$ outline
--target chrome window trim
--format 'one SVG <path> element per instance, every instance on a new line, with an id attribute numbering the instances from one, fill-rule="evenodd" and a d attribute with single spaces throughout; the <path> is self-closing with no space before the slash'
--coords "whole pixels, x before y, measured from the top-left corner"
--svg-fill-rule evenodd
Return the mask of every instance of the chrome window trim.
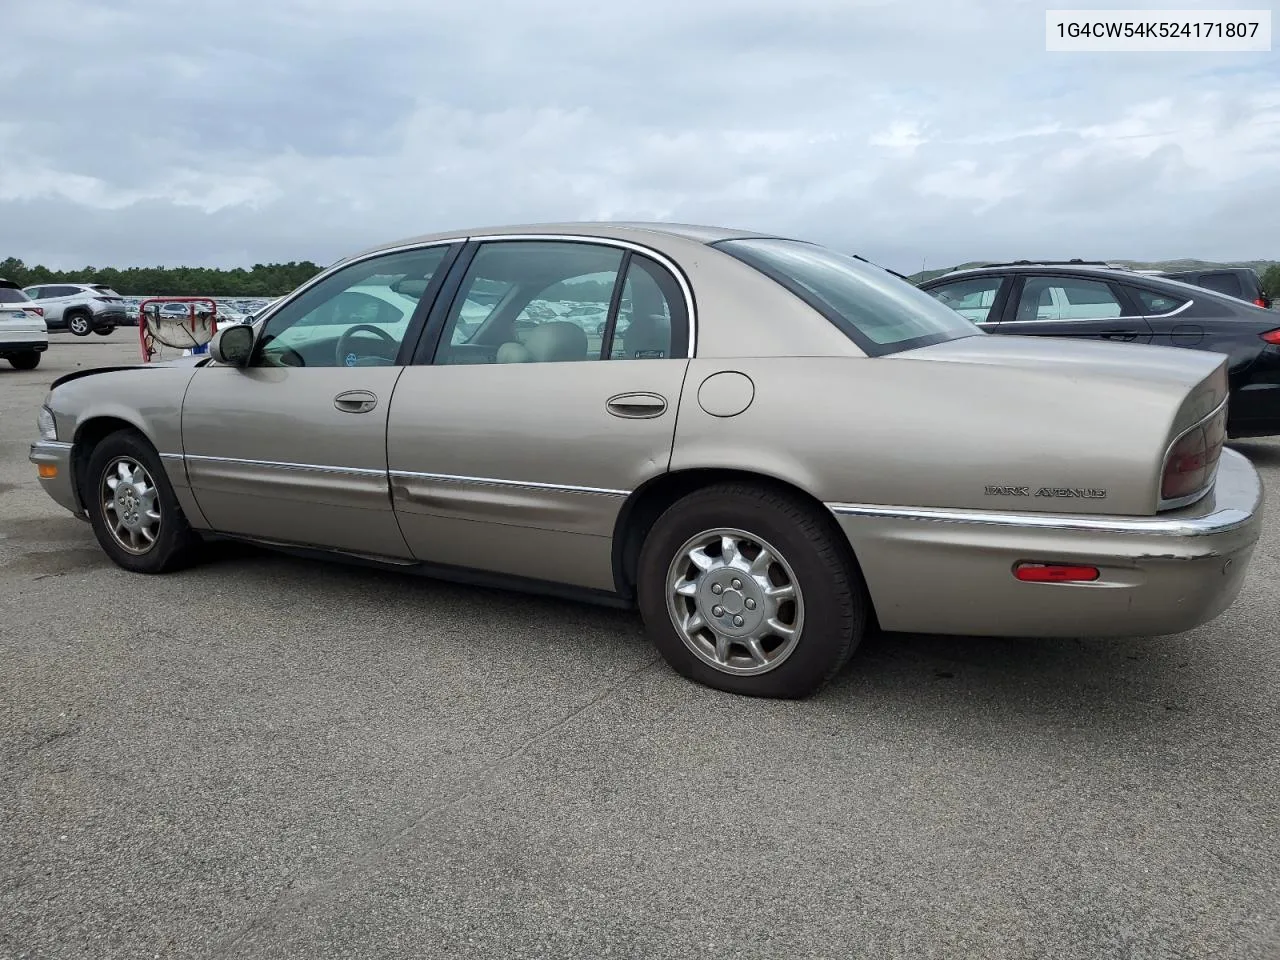
<path id="1" fill-rule="evenodd" d="M 1130 321 L 1148 321 L 1154 319 L 1162 319 L 1172 317 L 1190 308 L 1195 301 L 1187 300 L 1183 305 L 1170 312 L 1159 314 L 1135 315 L 1123 315 L 1115 317 L 1052 319 L 995 321 L 982 321 L 978 325 L 1006 326 L 1019 325 L 1036 325 L 1048 323 L 1088 323 Z"/>
<path id="2" fill-rule="evenodd" d="M 697 321 L 695 300 L 691 286 L 683 271 L 671 258 L 650 246 L 633 241 L 599 236 L 592 234 L 513 234 L 498 233 L 476 236 L 463 236 L 402 244 L 353 257 L 333 264 L 290 293 L 273 307 L 266 308 L 263 313 L 256 317 L 253 326 L 259 327 L 311 288 L 344 268 L 387 255 L 434 247 L 473 242 L 480 243 L 534 240 L 587 243 L 614 247 L 642 254 L 659 263 L 676 279 L 684 299 L 688 323 L 687 359 L 695 358 Z"/>
<path id="3" fill-rule="evenodd" d="M 684 273 L 671 258 L 649 246 L 634 241 L 598 236 L 591 234 L 574 235 L 562 234 L 497 234 L 467 238 L 481 244 L 508 241 L 542 241 L 583 243 L 616 247 L 638 253 L 656 261 L 674 277 L 679 285 L 684 299 L 688 323 L 687 359 L 695 359 L 697 321 L 695 303 L 692 289 Z"/>
<path id="4" fill-rule="evenodd" d="M 466 483 L 495 486 L 527 488 L 576 493 L 621 497 L 628 496 L 631 491 L 614 489 L 533 481 L 520 481 L 495 478 L 467 476 L 414 471 L 391 470 L 391 477 L 401 479 L 415 479 L 454 483 Z"/>
<path id="5" fill-rule="evenodd" d="M 1186 310 L 1192 306 L 1195 301 L 1194 299 L 1187 299 L 1181 306 L 1171 311 L 1160 314 L 1154 314 L 1142 315 L 1146 319 L 1160 319 L 1174 316 Z"/>
<path id="6" fill-rule="evenodd" d="M 957 510 L 848 503 L 826 503 L 827 508 L 838 516 L 842 516 L 1029 528 L 1038 530 L 1067 531 L 1075 530 L 1093 533 L 1194 537 L 1224 534 L 1248 525 L 1254 517 L 1251 512 L 1235 508 L 1225 508 L 1198 518 L 1153 518 L 1093 516 Z"/>
<path id="7" fill-rule="evenodd" d="M 303 284 L 284 296 L 273 306 L 268 307 L 255 317 L 253 327 L 260 328 L 274 315 L 289 305 L 310 289 L 346 267 L 352 266 L 388 255 L 467 242 L 471 238 L 463 237 L 407 243 L 351 257 L 334 263 Z"/>

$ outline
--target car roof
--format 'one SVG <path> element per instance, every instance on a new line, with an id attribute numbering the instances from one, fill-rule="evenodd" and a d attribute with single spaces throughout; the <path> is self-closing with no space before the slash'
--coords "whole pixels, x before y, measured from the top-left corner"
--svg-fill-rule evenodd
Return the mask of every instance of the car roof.
<path id="1" fill-rule="evenodd" d="M 1025 273 L 1068 275 L 1101 276 L 1130 281 L 1152 279 L 1160 280 L 1164 278 L 1119 267 L 1098 266 L 1087 264 L 1017 262 L 1005 264 L 993 264 L 956 270 L 931 278 L 923 283 L 931 284 L 941 280 L 994 274 Z"/>
<path id="2" fill-rule="evenodd" d="M 22 289 L 22 287 L 16 283 L 5 278 L 0 278 L 0 286 L 11 289 Z"/>
<path id="3" fill-rule="evenodd" d="M 1110 267 L 1076 264 L 1018 262 L 1006 264 L 995 264 L 949 272 L 921 283 L 920 287 L 924 289 L 945 281 L 996 275 L 1027 274 L 1058 276 L 1076 276 L 1084 278 L 1108 279 L 1154 290 L 1160 290 L 1190 299 L 1206 300 L 1226 306 L 1235 313 L 1241 305 L 1252 306 L 1236 297 L 1164 275 L 1141 272 L 1120 267 Z"/>
<path id="4" fill-rule="evenodd" d="M 626 221 L 566 221 L 528 224 L 500 225 L 444 231 L 405 238 L 371 247 L 343 259 L 352 259 L 388 250 L 430 242 L 471 237 L 497 237 L 505 235 L 558 235 L 595 237 L 642 242 L 646 236 L 656 234 L 707 244 L 724 240 L 753 238 L 786 239 L 772 233 L 707 225 L 660 222 Z"/>

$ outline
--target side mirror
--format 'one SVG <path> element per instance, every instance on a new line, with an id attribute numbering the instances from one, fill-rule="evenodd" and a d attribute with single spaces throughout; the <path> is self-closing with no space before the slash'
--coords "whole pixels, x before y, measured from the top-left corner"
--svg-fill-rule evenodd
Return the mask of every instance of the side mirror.
<path id="1" fill-rule="evenodd" d="M 210 355 L 216 363 L 239 367 L 246 366 L 251 358 L 255 337 L 253 328 L 247 325 L 238 324 L 220 328 L 212 338 L 209 349 Z"/>

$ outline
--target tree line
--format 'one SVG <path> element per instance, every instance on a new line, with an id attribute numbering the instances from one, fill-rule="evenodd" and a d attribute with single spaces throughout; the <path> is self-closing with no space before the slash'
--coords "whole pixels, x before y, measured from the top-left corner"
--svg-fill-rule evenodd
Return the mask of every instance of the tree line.
<path id="1" fill-rule="evenodd" d="M 123 296 L 204 296 L 258 298 L 274 298 L 288 293 L 320 272 L 322 268 L 311 261 L 265 264 L 256 264 L 251 268 L 164 267 L 98 268 L 90 266 L 75 270 L 53 270 L 41 265 L 28 266 L 19 259 L 11 257 L 0 260 L 0 277 L 24 286 L 61 282 L 105 284 Z"/>
<path id="2" fill-rule="evenodd" d="M 1264 271 L 1261 277 L 1262 286 L 1267 296 L 1276 299 L 1280 299 L 1280 264 L 1273 264 Z"/>

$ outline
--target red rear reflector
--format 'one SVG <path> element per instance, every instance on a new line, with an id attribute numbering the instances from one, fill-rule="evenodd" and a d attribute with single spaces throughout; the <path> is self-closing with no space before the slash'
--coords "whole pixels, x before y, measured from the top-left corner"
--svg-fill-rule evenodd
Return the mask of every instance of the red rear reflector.
<path id="1" fill-rule="evenodd" d="M 1069 582 L 1089 582 L 1099 579 L 1100 573 L 1097 567 L 1072 565 L 1029 563 L 1020 563 L 1014 569 L 1015 578 L 1024 582 L 1056 583 Z"/>
<path id="2" fill-rule="evenodd" d="M 1261 334 L 1261 338 L 1265 341 L 1272 344 L 1280 345 L 1280 328 Z"/>

